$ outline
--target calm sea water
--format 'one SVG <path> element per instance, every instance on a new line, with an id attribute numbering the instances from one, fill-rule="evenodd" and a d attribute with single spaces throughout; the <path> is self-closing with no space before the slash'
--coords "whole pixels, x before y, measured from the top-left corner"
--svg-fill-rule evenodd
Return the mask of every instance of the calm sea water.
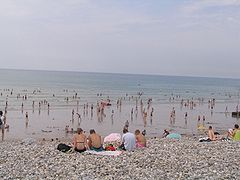
<path id="1" fill-rule="evenodd" d="M 0 94 L 0 109 L 4 110 L 6 105 L 6 101 L 8 101 L 7 118 L 7 122 L 10 126 L 9 131 L 5 131 L 5 139 L 14 138 L 35 137 L 39 138 L 46 137 L 65 137 L 64 128 L 67 124 L 75 129 L 79 125 L 75 122 L 70 122 L 73 110 L 82 115 L 81 127 L 87 131 L 91 128 L 95 128 L 101 134 L 106 135 L 112 132 L 121 132 L 123 125 L 127 119 L 130 123 L 130 130 L 141 129 L 146 129 L 150 136 L 160 135 L 163 129 L 168 128 L 181 133 L 197 133 L 196 124 L 198 115 L 205 115 L 208 123 L 214 124 L 217 129 L 226 129 L 230 127 L 235 123 L 239 123 L 237 119 L 231 118 L 230 114 L 224 113 L 227 105 L 229 111 L 234 111 L 237 104 L 240 87 L 240 79 L 234 79 L 207 78 L 195 77 L 160 76 L 146 75 L 115 74 L 99 73 L 64 72 L 48 71 L 1 70 L 0 70 Z M 148 98 L 152 98 L 153 102 L 154 114 L 152 119 L 148 118 L 147 126 L 143 121 L 141 113 L 131 119 L 130 115 L 131 109 L 136 107 L 135 97 L 138 97 L 139 92 L 144 93 L 141 97 L 144 103 L 145 109 Z M 106 116 L 103 120 L 99 121 L 94 108 L 94 114 L 91 118 L 89 113 L 84 115 L 83 108 L 83 104 L 93 104 L 96 108 L 96 103 L 108 98 L 112 100 L 112 106 L 105 109 Z M 204 103 L 198 105 L 192 110 L 188 108 L 180 108 L 180 101 L 190 99 L 197 102 L 197 98 L 204 98 Z M 169 115 L 173 106 L 176 110 L 177 115 L 175 124 L 169 124 Z M 208 108 L 208 99 L 216 99 L 216 106 L 211 114 Z M 46 105 L 42 105 L 40 110 L 38 107 L 38 103 L 45 100 L 49 102 L 50 106 L 49 111 Z M 120 111 L 116 106 L 116 101 L 122 97 L 123 105 Z M 29 115 L 29 122 L 26 124 L 25 114 L 27 111 Z M 188 113 L 187 123 L 184 118 L 184 112 Z M 74 99 L 73 97 L 76 92 L 80 99 Z M 22 99 L 23 95 L 27 95 L 27 100 Z M 114 117 L 111 119 L 112 110 L 114 110 Z M 35 102 L 35 107 L 31 106 L 33 101 Z M 16 99 L 19 93 L 21 98 Z M 168 100 L 174 97 L 174 101 Z M 77 101 L 79 101 L 79 107 L 77 107 Z M 42 130 L 50 131 L 48 133 L 42 131 Z M 66 100 L 67 96 L 69 99 L 68 103 Z M 33 94 L 34 90 L 38 92 Z M 22 103 L 24 106 L 22 110 Z"/>

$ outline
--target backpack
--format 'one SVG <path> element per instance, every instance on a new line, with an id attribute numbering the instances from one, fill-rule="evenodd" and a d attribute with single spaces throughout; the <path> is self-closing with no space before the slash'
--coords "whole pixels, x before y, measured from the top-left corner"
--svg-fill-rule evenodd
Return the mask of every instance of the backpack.
<path id="1" fill-rule="evenodd" d="M 58 150 L 65 153 L 71 150 L 72 147 L 62 143 L 60 143 L 57 147 Z"/>

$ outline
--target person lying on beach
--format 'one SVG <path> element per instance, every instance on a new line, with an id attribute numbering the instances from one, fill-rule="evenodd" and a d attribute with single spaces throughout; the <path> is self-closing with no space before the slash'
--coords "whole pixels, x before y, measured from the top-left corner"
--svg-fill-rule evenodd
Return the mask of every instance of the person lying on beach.
<path id="1" fill-rule="evenodd" d="M 86 151 L 87 147 L 87 139 L 81 128 L 77 128 L 77 133 L 74 135 L 73 140 L 73 146 L 74 150 L 81 153 L 82 152 Z"/>
<path id="2" fill-rule="evenodd" d="M 209 126 L 208 132 L 208 136 L 209 140 L 214 141 L 218 140 L 217 139 L 217 138 L 213 130 L 212 126 Z"/>
<path id="3" fill-rule="evenodd" d="M 136 147 L 136 142 L 135 135 L 132 133 L 128 132 L 128 129 L 124 128 L 123 130 L 122 143 L 120 147 L 119 148 L 123 150 L 129 151 L 133 151 Z"/>
<path id="4" fill-rule="evenodd" d="M 146 140 L 145 136 L 143 136 L 140 132 L 140 130 L 136 130 L 135 132 L 136 142 L 136 147 L 141 148 L 146 147 Z"/>
<path id="5" fill-rule="evenodd" d="M 90 134 L 88 138 L 88 145 L 91 151 L 92 150 L 97 151 L 101 151 L 103 150 L 101 137 L 100 135 L 96 133 L 94 129 L 91 129 L 90 132 Z"/>

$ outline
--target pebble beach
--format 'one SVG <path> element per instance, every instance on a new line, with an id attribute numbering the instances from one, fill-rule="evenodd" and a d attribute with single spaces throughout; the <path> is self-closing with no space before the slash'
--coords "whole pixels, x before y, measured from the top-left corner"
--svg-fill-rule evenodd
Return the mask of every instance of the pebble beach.
<path id="1" fill-rule="evenodd" d="M 142 149 L 138 149 L 133 152 L 123 152 L 120 156 L 114 157 L 94 155 L 90 155 L 85 153 L 80 154 L 76 152 L 70 153 L 63 153 L 55 149 L 60 141 L 32 141 L 30 144 L 23 141 L 13 141 L 15 142 L 6 141 L 0 143 L 0 179 L 27 179 L 31 180 L 38 179 L 69 179 L 78 180 L 82 179 L 86 180 L 97 179 L 240 179 L 239 165 L 240 153 L 240 143 L 232 142 L 221 142 L 199 143 L 197 138 L 184 137 L 180 140 L 175 140 L 155 138 L 148 139 L 147 148 Z"/>
<path id="2" fill-rule="evenodd" d="M 72 73 L 62 72 L 9 71 L 14 74 L 13 84 L 17 84 L 15 77 L 26 80 L 26 86 L 17 85 L 13 88 L 9 80 L 0 89 L 0 110 L 4 111 L 4 120 L 9 127 L 2 134 L 3 141 L 0 142 L 0 180 L 23 180 L 59 179 L 82 180 L 107 179 L 111 180 L 132 179 L 216 179 L 240 179 L 239 165 L 240 153 L 240 143 L 222 141 L 199 143 L 198 138 L 204 134 L 210 124 L 215 130 L 223 135 L 235 124 L 239 124 L 239 119 L 232 117 L 231 113 L 235 108 L 239 100 L 237 85 L 230 80 L 205 78 L 204 83 L 197 83 L 201 78 L 194 79 L 185 77 L 137 76 L 128 75 Z M 72 134 L 79 126 L 87 132 L 93 128 L 104 137 L 113 132 L 121 132 L 124 125 L 128 124 L 131 132 L 138 129 L 147 133 L 147 148 L 138 149 L 133 152 L 124 152 L 118 156 L 106 156 L 83 153 L 63 153 L 57 150 L 57 144 L 62 143 L 70 144 L 72 138 Z M 184 135 L 180 140 L 161 139 L 160 137 L 164 129 Z M 34 77 L 40 77 L 41 83 L 36 85 Z M 110 106 L 105 106 L 106 102 L 111 102 Z M 54 77 L 52 80 L 47 77 Z"/>

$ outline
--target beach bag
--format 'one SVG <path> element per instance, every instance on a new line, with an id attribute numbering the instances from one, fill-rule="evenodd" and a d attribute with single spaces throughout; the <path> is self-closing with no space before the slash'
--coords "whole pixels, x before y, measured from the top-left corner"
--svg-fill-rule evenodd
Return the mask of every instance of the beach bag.
<path id="1" fill-rule="evenodd" d="M 57 147 L 58 150 L 65 153 L 71 150 L 72 147 L 62 143 L 60 143 Z"/>

